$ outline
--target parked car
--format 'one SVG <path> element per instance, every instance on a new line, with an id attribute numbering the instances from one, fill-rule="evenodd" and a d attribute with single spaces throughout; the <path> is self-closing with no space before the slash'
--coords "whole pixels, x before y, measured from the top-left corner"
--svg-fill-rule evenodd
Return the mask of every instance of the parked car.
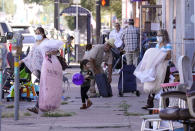
<path id="1" fill-rule="evenodd" d="M 4 22 L 0 22 L 0 36 L 6 36 L 4 35 L 8 32 L 12 32 L 12 29 L 8 23 Z M 7 49 L 9 52 L 9 48 L 11 44 L 11 40 L 7 40 L 7 44 L 6 42 L 4 45 Z"/>
<path id="2" fill-rule="evenodd" d="M 7 43 L 3 43 L 3 45 L 1 42 L 1 46 L 3 46 L 2 54 L 3 56 L 3 60 L 2 67 L 3 69 L 6 68 L 7 64 L 7 58 L 6 60 L 7 56 L 7 52 L 9 51 L 9 45 L 11 45 L 11 40 L 7 40 Z M 8 32 L 12 32 L 12 30 L 8 23 L 4 22 L 0 22 L 0 36 L 6 36 L 7 31 Z"/>
<path id="3" fill-rule="evenodd" d="M 11 27 L 13 31 L 14 32 L 18 32 L 22 34 L 34 34 L 34 31 L 32 27 L 27 25 L 12 25 Z"/>
<path id="4" fill-rule="evenodd" d="M 8 23 L 4 22 L 0 22 L 0 36 L 4 36 L 6 34 L 4 33 L 11 32 L 12 32 L 12 29 Z"/>
<path id="5" fill-rule="evenodd" d="M 23 42 L 23 46 L 22 51 L 26 53 L 26 52 L 28 48 L 29 46 L 31 50 L 32 48 L 32 47 L 36 42 L 34 35 L 28 34 L 23 34 L 24 38 Z"/>

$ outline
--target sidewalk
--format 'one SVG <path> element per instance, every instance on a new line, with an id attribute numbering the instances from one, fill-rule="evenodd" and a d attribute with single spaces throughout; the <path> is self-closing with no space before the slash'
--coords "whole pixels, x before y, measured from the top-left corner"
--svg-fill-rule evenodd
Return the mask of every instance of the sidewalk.
<path id="1" fill-rule="evenodd" d="M 20 117 L 18 121 L 14 121 L 13 114 L 15 108 L 8 108 L 7 105 L 13 105 L 13 102 L 4 102 L 3 114 L 11 114 L 9 118 L 2 118 L 2 131 L 14 131 L 12 130 L 21 131 L 79 131 L 77 130 L 86 131 L 140 131 L 141 123 L 140 115 L 149 113 L 141 108 L 146 102 L 147 95 L 142 93 L 140 97 L 138 97 L 134 94 L 129 93 L 125 94 L 125 97 L 118 97 L 118 92 L 117 87 L 119 75 L 113 75 L 112 90 L 113 88 L 113 97 L 109 98 L 91 98 L 93 105 L 89 109 L 85 110 L 80 110 L 81 103 L 80 96 L 80 90 L 79 86 L 73 85 L 71 81 L 72 75 L 77 72 L 79 72 L 79 68 L 68 68 L 66 71 L 66 76 L 68 77 L 71 84 L 71 88 L 66 93 L 66 97 L 71 98 L 63 102 L 60 108 L 57 112 L 63 114 L 61 113 L 66 113 L 73 116 L 65 117 L 42 117 L 39 113 L 39 115 L 34 114 L 27 111 L 26 108 L 33 106 L 35 102 L 20 102 Z M 141 91 L 140 87 L 137 88 Z"/>

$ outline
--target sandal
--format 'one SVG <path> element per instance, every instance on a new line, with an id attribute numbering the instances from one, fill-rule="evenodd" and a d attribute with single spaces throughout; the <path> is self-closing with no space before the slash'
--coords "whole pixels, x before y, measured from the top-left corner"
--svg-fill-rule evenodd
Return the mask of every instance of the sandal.
<path id="1" fill-rule="evenodd" d="M 36 107 L 32 107 L 34 108 L 27 108 L 27 110 L 36 114 L 38 114 L 38 108 Z"/>

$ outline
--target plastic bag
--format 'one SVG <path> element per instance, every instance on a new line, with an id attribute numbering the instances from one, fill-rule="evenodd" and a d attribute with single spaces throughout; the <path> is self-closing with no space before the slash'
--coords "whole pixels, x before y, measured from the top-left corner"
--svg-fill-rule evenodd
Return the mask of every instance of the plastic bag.
<path id="1" fill-rule="evenodd" d="M 56 109 L 60 106 L 61 103 L 62 89 L 62 68 L 59 61 L 58 60 L 56 56 L 51 56 L 51 58 L 46 57 L 44 58 L 42 67 L 41 72 L 40 86 L 39 99 L 39 107 L 41 111 L 52 111 Z"/>
<path id="2" fill-rule="evenodd" d="M 156 77 L 155 68 L 145 69 L 145 65 L 140 62 L 140 64 L 139 64 L 134 72 L 134 74 L 141 82 L 142 83 L 152 81 L 154 81 Z"/>
<path id="3" fill-rule="evenodd" d="M 160 50 L 160 49 L 155 48 L 151 48 L 146 51 L 142 60 L 139 64 L 134 72 L 134 74 L 142 83 L 147 82 L 151 82 L 155 80 L 156 78 L 157 69 L 156 69 L 159 64 L 163 62 L 165 58 L 167 53 Z"/>

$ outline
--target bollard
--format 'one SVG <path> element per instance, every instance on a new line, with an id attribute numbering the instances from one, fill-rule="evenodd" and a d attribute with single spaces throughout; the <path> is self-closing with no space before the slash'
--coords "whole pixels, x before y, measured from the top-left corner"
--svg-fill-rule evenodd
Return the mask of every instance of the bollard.
<path id="1" fill-rule="evenodd" d="M 3 71 L 2 67 L 3 59 L 3 52 L 2 54 L 3 50 L 2 52 L 2 46 L 0 46 L 0 102 L 2 102 L 3 86 L 3 73 L 2 73 Z M 2 43 L 1 42 L 1 44 L 2 44 Z"/>
<path id="2" fill-rule="evenodd" d="M 2 96 L 3 82 L 3 77 L 2 73 L 3 75 L 2 70 L 3 70 L 2 67 L 3 57 L 2 48 L 2 44 L 3 44 L 1 40 L 0 45 L 0 131 L 1 131 L 1 116 L 2 110 L 1 112 L 2 105 L 1 101 L 2 103 Z"/>
<path id="3" fill-rule="evenodd" d="M 15 106 L 14 115 L 14 119 L 17 120 L 19 119 L 19 57 L 17 56 L 15 56 L 14 61 L 14 108 Z"/>
<path id="4" fill-rule="evenodd" d="M 19 56 L 21 55 L 22 51 L 22 40 L 25 38 L 19 33 L 15 33 L 17 34 L 14 34 L 12 42 L 12 53 L 14 57 L 14 94 L 15 92 L 14 97 L 14 120 L 18 120 L 19 118 Z"/>

